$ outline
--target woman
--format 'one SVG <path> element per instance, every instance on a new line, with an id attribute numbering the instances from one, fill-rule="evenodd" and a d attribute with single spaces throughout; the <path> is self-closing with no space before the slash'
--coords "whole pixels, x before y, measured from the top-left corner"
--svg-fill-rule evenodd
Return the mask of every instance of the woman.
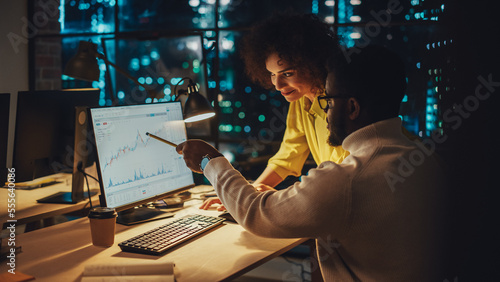
<path id="1" fill-rule="evenodd" d="M 269 161 L 267 167 L 254 183 L 255 187 L 260 190 L 272 189 L 289 175 L 300 176 L 304 164 L 310 153 L 317 164 L 328 160 L 340 163 L 349 154 L 341 146 L 331 147 L 327 141 L 329 134 L 326 121 L 326 114 L 318 104 L 317 96 L 324 95 L 324 89 L 327 73 L 325 66 L 326 59 L 334 52 L 339 52 L 338 40 L 329 26 L 313 15 L 288 15 L 284 14 L 274 16 L 254 26 L 248 35 L 243 38 L 241 54 L 245 64 L 247 74 L 252 81 L 270 89 L 274 88 L 281 93 L 290 104 L 286 124 L 286 128 L 283 140 L 279 150 Z M 200 207 L 206 209 L 214 203 L 219 203 L 217 199 L 210 199 Z"/>

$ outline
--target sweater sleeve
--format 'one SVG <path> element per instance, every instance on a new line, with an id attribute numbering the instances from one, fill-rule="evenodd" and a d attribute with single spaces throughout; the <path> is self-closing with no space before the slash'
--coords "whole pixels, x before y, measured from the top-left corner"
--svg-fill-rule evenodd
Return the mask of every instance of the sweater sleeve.
<path id="1" fill-rule="evenodd" d="M 296 176 L 300 176 L 304 164 L 310 152 L 304 131 L 304 127 L 302 123 L 302 113 L 301 104 L 297 102 L 291 102 L 290 105 L 286 121 L 286 127 L 283 140 L 278 151 L 268 162 L 268 167 L 270 167 L 283 179 L 290 175 Z"/>
<path id="2" fill-rule="evenodd" d="M 311 170 L 308 176 L 304 176 L 301 181 L 290 187 L 279 191 L 273 191 L 257 192 L 244 178 L 225 158 L 216 158 L 211 160 L 205 169 L 205 175 L 213 185 L 217 194 L 224 205 L 240 225 L 254 234 L 266 237 L 293 238 L 314 238 L 325 235 L 336 237 L 346 231 L 346 220 L 349 211 L 350 195 L 347 188 L 350 182 L 347 175 L 342 172 L 334 173 L 340 166 L 332 162 L 325 162 L 316 169 Z M 335 230 L 336 234 L 332 234 L 331 230 Z"/>

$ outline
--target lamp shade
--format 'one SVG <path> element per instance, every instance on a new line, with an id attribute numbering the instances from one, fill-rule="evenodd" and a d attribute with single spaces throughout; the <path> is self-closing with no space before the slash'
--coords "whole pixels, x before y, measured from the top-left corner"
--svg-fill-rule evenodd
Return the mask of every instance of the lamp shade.
<path id="1" fill-rule="evenodd" d="M 209 118 L 215 116 L 215 111 L 209 103 L 207 99 L 203 97 L 200 93 L 196 91 L 197 92 L 190 93 L 185 103 L 184 110 L 184 122 L 193 122 Z"/>
<path id="2" fill-rule="evenodd" d="M 77 79 L 89 81 L 98 81 L 100 76 L 100 72 L 97 60 L 97 45 L 91 42 L 80 41 L 78 49 L 78 53 L 70 59 L 65 68 L 63 74 Z"/>

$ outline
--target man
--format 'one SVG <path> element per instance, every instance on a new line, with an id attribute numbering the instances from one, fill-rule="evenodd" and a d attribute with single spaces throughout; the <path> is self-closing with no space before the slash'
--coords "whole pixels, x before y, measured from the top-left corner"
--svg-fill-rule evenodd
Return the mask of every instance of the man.
<path id="1" fill-rule="evenodd" d="M 190 140 L 179 145 L 176 150 L 183 155 L 187 165 L 195 172 L 203 173 L 212 184 L 225 207 L 244 228 L 257 235 L 276 238 L 305 237 L 316 239 L 319 262 L 324 281 L 443 281 L 446 277 L 441 272 L 439 231 L 441 210 L 444 205 L 441 191 L 444 187 L 442 181 L 443 172 L 438 163 L 432 156 L 424 155 L 420 146 L 403 135 L 401 131 L 401 121 L 398 116 L 399 106 L 404 94 L 406 84 L 403 63 L 395 54 L 382 47 L 369 46 L 347 58 L 340 54 L 330 61 L 325 97 L 318 100 L 327 114 L 328 127 L 330 134 L 328 142 L 332 145 L 341 145 L 351 153 L 342 163 L 324 162 L 304 176 L 301 181 L 284 190 L 259 192 L 243 178 L 215 148 L 200 140 Z"/>

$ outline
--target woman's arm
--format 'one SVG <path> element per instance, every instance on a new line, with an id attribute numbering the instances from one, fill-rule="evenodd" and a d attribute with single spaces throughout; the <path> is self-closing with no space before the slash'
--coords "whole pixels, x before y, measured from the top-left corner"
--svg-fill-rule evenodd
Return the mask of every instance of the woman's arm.
<path id="1" fill-rule="evenodd" d="M 257 179 L 257 180 L 252 183 L 254 187 L 256 187 L 261 184 L 268 185 L 266 186 L 274 187 L 283 181 L 283 177 L 282 179 L 271 167 L 266 167 L 266 168 L 262 173 Z"/>

